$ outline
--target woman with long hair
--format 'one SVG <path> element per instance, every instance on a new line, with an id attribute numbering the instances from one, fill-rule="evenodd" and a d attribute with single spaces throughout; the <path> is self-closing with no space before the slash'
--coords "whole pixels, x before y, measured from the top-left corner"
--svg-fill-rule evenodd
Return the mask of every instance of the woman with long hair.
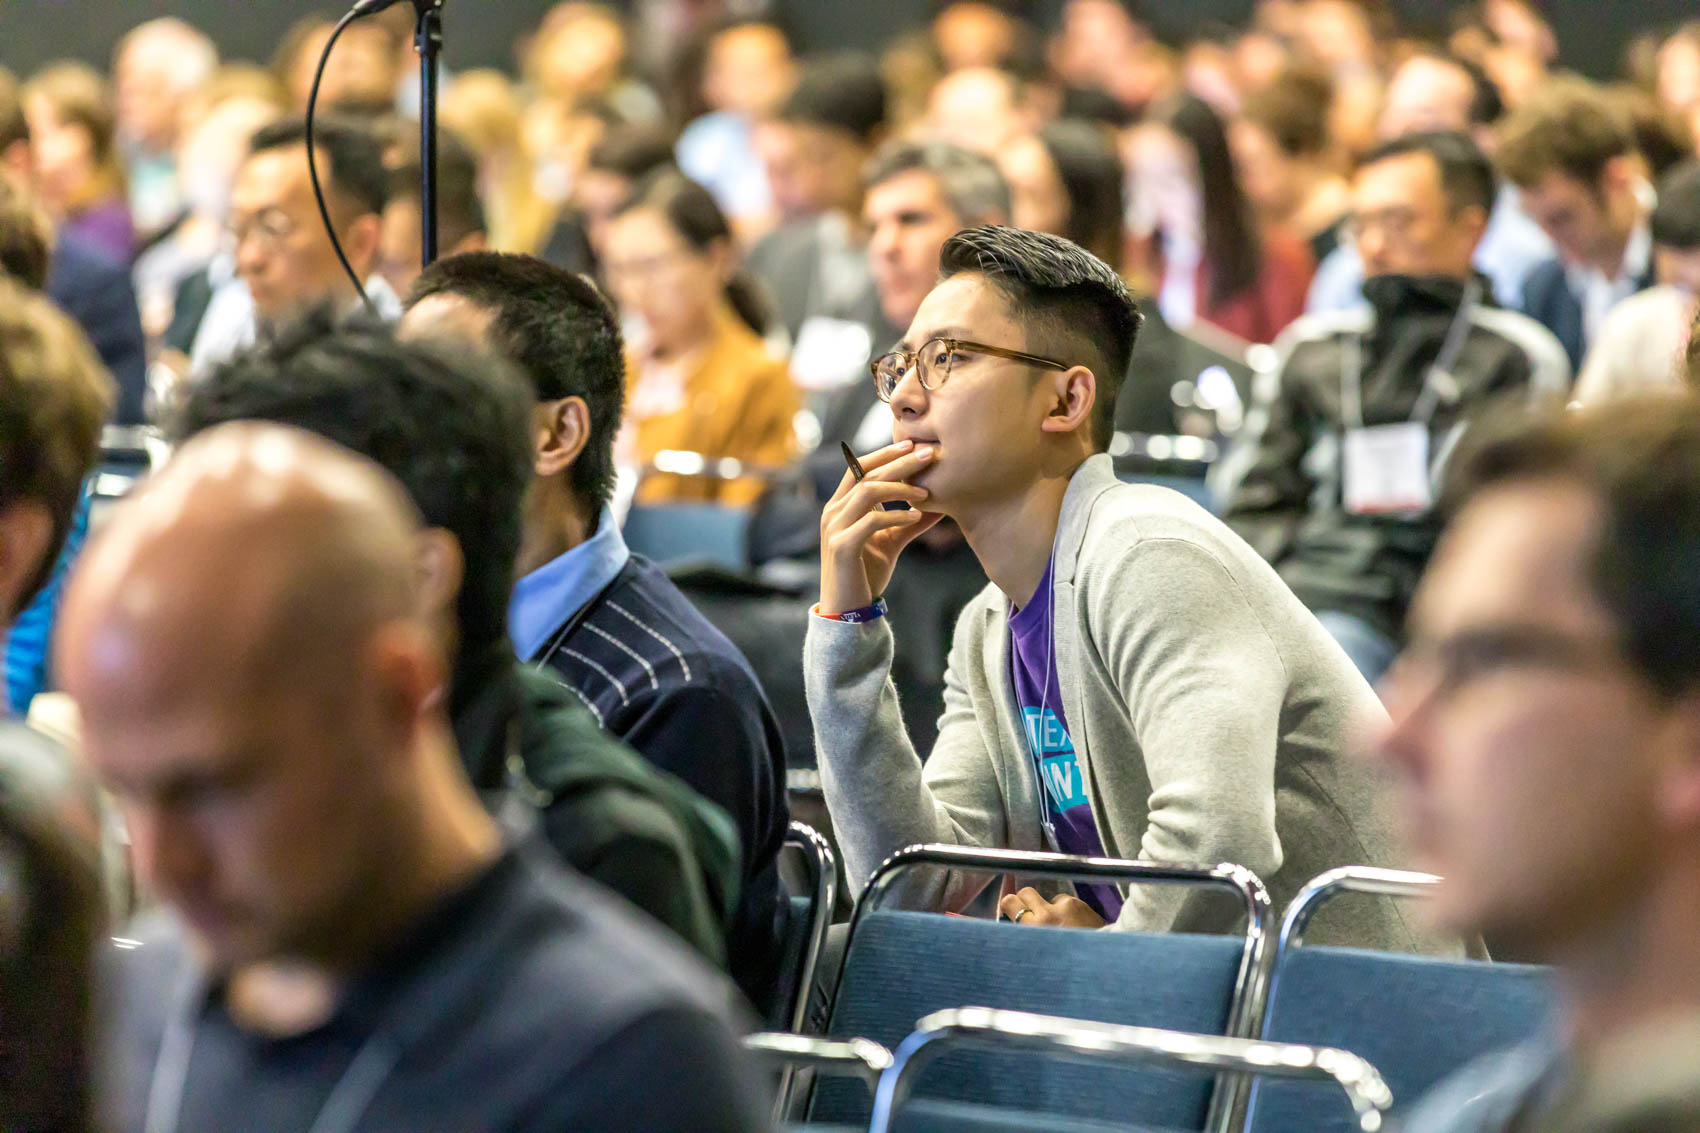
<path id="1" fill-rule="evenodd" d="M 1155 105 L 1129 135 L 1132 194 L 1130 226 L 1136 239 L 1132 251 L 1135 266 L 1169 322 L 1180 330 L 1207 323 L 1248 343 L 1267 343 L 1302 313 L 1315 260 L 1301 241 L 1276 229 L 1260 230 L 1249 201 L 1239 186 L 1223 122 L 1205 101 L 1184 93 Z"/>
<path id="2" fill-rule="evenodd" d="M 603 263 L 605 275 L 626 321 L 628 353 L 626 426 L 616 458 L 644 473 L 636 499 L 640 503 L 692 500 L 738 505 L 752 503 L 764 485 L 759 473 L 781 467 L 796 455 L 793 422 L 801 403 L 784 357 L 770 351 L 763 339 L 770 326 L 771 312 L 753 279 L 739 265 L 729 222 L 706 190 L 674 171 L 664 170 L 642 181 L 616 212 L 608 228 Z M 726 460 L 738 461 L 743 475 L 727 475 Z"/>
<path id="3" fill-rule="evenodd" d="M 105 80 L 91 68 L 79 63 L 59 63 L 46 68 L 24 85 L 22 102 L 29 129 L 38 196 L 63 231 L 74 232 L 122 263 L 129 263 L 136 251 L 136 236 L 127 199 L 127 186 L 116 143 L 116 119 L 111 93 Z"/>

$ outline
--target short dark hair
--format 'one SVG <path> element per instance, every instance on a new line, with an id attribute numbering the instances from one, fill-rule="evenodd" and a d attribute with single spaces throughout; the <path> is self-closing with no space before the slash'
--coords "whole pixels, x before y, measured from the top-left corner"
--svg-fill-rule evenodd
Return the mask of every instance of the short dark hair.
<path id="1" fill-rule="evenodd" d="M 1531 187 L 1541 182 L 1548 172 L 1557 172 L 1595 190 L 1610 160 L 1635 152 L 1636 145 L 1631 125 L 1599 89 L 1578 79 L 1551 82 L 1507 120 L 1497 156 L 1501 170 L 1520 187 Z"/>
<path id="2" fill-rule="evenodd" d="M 1531 419 L 1521 414 L 1483 423 L 1450 464 L 1441 506 L 1454 515 L 1488 489 L 1524 482 L 1555 481 L 1573 483 L 1589 491 L 1598 501 L 1603 521 L 1598 538 L 1588 553 L 1588 583 L 1616 623 L 1620 647 L 1639 671 L 1667 696 L 1685 692 L 1700 682 L 1700 588 L 1694 583 L 1694 563 L 1700 560 L 1700 398 L 1690 391 L 1675 396 L 1663 392 L 1616 400 L 1609 405 L 1567 411 L 1557 408 Z"/>
<path id="3" fill-rule="evenodd" d="M 1357 166 L 1360 170 L 1383 161 L 1412 154 L 1427 154 L 1434 163 L 1450 209 L 1454 212 L 1473 205 L 1491 214 L 1497 195 L 1497 185 L 1492 164 L 1470 137 L 1456 131 L 1422 131 L 1394 138 L 1379 144 L 1363 157 Z"/>
<path id="4" fill-rule="evenodd" d="M 1700 159 L 1690 159 L 1671 169 L 1658 183 L 1657 204 L 1650 218 L 1651 233 L 1655 244 L 1685 250 L 1700 248 Z"/>
<path id="5" fill-rule="evenodd" d="M 1016 318 L 1028 328 L 1029 349 L 1062 362 L 1087 364 L 1097 380 L 1097 399 L 1093 409 L 1091 439 L 1096 450 L 1106 450 L 1112 436 L 1116 396 L 1129 365 L 1143 315 L 1126 285 L 1110 266 L 1064 237 L 1001 226 L 985 226 L 959 232 L 946 242 L 940 254 L 941 279 L 964 273 L 981 274 L 1005 295 Z"/>
<path id="6" fill-rule="evenodd" d="M 986 224 L 1009 219 L 1012 209 L 1010 189 L 996 163 L 989 157 L 954 144 L 940 141 L 917 142 L 895 141 L 875 154 L 863 169 L 863 192 L 870 192 L 882 184 L 906 173 L 919 171 L 931 176 L 957 218 L 966 225 Z"/>
<path id="7" fill-rule="evenodd" d="M 579 499 L 598 509 L 612 498 L 616 475 L 612 446 L 622 417 L 624 398 L 624 349 L 618 318 L 611 304 L 587 277 L 567 272 L 532 256 L 491 252 L 473 252 L 436 261 L 417 278 L 406 300 L 409 308 L 431 295 L 455 295 L 493 314 L 494 349 L 529 376 L 539 400 L 552 401 L 575 396 L 584 399 L 589 411 L 591 437 L 571 470 L 572 491 Z"/>
<path id="8" fill-rule="evenodd" d="M 853 137 L 865 145 L 874 142 L 883 129 L 887 115 L 887 94 L 877 61 L 861 53 L 844 53 L 805 61 L 799 72 L 798 82 L 777 113 L 778 120 L 835 128 Z"/>
<path id="9" fill-rule="evenodd" d="M 487 233 L 487 217 L 478 190 L 478 171 L 476 159 L 467 146 L 446 129 L 438 134 L 437 209 L 439 245 L 450 249 L 471 235 Z M 404 160 L 394 163 L 389 170 L 388 203 L 405 200 L 420 202 L 421 196 L 422 164 L 414 144 Z"/>
<path id="10" fill-rule="evenodd" d="M 1244 107 L 1244 119 L 1264 130 L 1287 157 L 1311 157 L 1325 153 L 1331 145 L 1329 118 L 1334 96 L 1334 81 L 1325 71 L 1307 67 L 1293 67 L 1282 72 L 1263 88 L 1248 95 Z"/>
<path id="11" fill-rule="evenodd" d="M 382 160 L 382 144 L 376 132 L 367 124 L 341 116 L 316 115 L 314 125 L 314 147 L 323 158 L 321 175 L 328 192 L 336 193 L 358 206 L 363 213 L 381 214 L 388 197 L 389 181 Z M 255 132 L 250 141 L 249 158 L 264 152 L 305 146 L 306 126 L 304 118 L 290 118 L 267 124 Z"/>
<path id="12" fill-rule="evenodd" d="M 428 525 L 448 530 L 459 542 L 466 569 L 457 610 L 463 657 L 503 639 L 521 528 L 521 505 L 532 475 L 533 458 L 528 430 L 532 391 L 512 368 L 493 356 L 455 351 L 442 344 L 398 342 L 389 328 L 359 320 L 339 325 L 327 308 L 318 308 L 256 348 L 228 362 L 192 387 L 170 424 L 178 442 L 218 424 L 236 420 L 259 420 L 297 426 L 325 437 L 380 464 L 403 484 Z"/>
<path id="13" fill-rule="evenodd" d="M 634 182 L 658 170 L 675 167 L 674 141 L 667 131 L 654 126 L 626 124 L 609 127 L 600 140 L 588 151 L 585 168 L 612 173 Z"/>

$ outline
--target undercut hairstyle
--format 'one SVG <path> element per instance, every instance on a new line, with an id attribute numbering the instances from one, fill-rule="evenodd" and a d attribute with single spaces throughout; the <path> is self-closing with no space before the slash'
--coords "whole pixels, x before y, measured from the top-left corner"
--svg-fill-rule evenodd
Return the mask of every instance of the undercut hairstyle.
<path id="1" fill-rule="evenodd" d="M 1657 204 L 1650 218 L 1651 233 L 1655 243 L 1670 248 L 1686 251 L 1700 248 L 1700 159 L 1691 159 L 1674 168 L 1659 181 L 1657 193 Z"/>
<path id="2" fill-rule="evenodd" d="M 485 210 L 478 192 L 478 172 L 476 159 L 466 145 L 448 131 L 443 129 L 438 136 L 437 212 L 439 245 L 447 250 L 474 234 L 486 234 L 488 230 Z M 390 168 L 388 202 L 403 201 L 421 202 L 422 168 L 415 143 L 407 152 L 407 157 Z"/>
<path id="3" fill-rule="evenodd" d="M 389 179 L 383 164 L 381 139 L 368 124 L 340 116 L 315 115 L 314 141 L 321 178 L 328 194 L 334 193 L 356 207 L 360 213 L 380 214 L 388 198 Z M 291 118 L 271 123 L 257 130 L 250 141 L 249 158 L 265 152 L 306 146 L 305 119 Z"/>
<path id="4" fill-rule="evenodd" d="M 1487 490 L 1524 483 L 1569 483 L 1587 490 L 1597 501 L 1602 522 L 1594 545 L 1586 550 L 1589 588 L 1615 621 L 1619 647 L 1636 669 L 1668 697 L 1693 690 L 1700 681 L 1700 588 L 1694 585 L 1694 563 L 1700 560 L 1700 400 L 1692 390 L 1679 394 L 1651 393 L 1572 411 L 1557 408 L 1532 420 L 1522 415 L 1484 424 L 1451 461 L 1441 506 L 1454 515 Z"/>
<path id="5" fill-rule="evenodd" d="M 51 302 L 7 278 L 0 278 L 0 511 L 25 502 L 41 505 L 51 518 L 52 534 L 44 557 L 20 596 L 16 610 L 0 609 L 0 625 L 11 620 L 48 581 L 66 539 L 86 481 L 99 456 L 101 430 L 109 418 L 115 398 L 115 385 L 81 330 Z"/>
<path id="6" fill-rule="evenodd" d="M 831 128 L 843 132 L 864 145 L 872 145 L 884 131 L 888 110 L 886 89 L 877 63 L 872 57 L 858 53 L 844 53 L 805 61 L 799 69 L 796 86 L 775 115 L 780 121 Z"/>
<path id="7" fill-rule="evenodd" d="M 437 343 L 398 342 L 388 327 L 359 321 L 338 325 L 328 308 L 319 308 L 280 332 L 275 338 L 221 366 L 191 389 L 168 429 L 178 443 L 213 426 L 236 420 L 260 420 L 297 427 L 320 435 L 379 464 L 402 483 L 427 525 L 447 530 L 458 542 L 466 565 L 457 608 L 462 658 L 470 658 L 503 640 L 521 529 L 521 505 L 532 476 L 533 455 L 528 430 L 532 394 L 522 376 L 496 357 Z"/>
<path id="8" fill-rule="evenodd" d="M 1455 131 L 1424 131 L 1401 136 L 1379 144 L 1361 159 L 1358 168 L 1362 170 L 1380 162 L 1412 154 L 1426 154 L 1434 163 L 1451 212 L 1455 214 L 1465 207 L 1479 207 L 1487 213 L 1492 212 L 1498 192 L 1493 165 L 1469 136 Z"/>
<path id="9" fill-rule="evenodd" d="M 948 206 L 965 227 L 1007 222 L 1012 210 L 1010 189 L 995 162 L 987 156 L 950 143 L 934 142 L 894 142 L 873 157 L 863 171 L 863 192 L 870 192 L 882 184 L 906 173 L 920 171 L 932 177 Z"/>
<path id="10" fill-rule="evenodd" d="M 940 257 L 941 280 L 960 274 L 980 274 L 1004 296 L 1015 319 L 1024 326 L 1028 352 L 1048 356 L 1063 364 L 1088 366 L 1096 380 L 1096 398 L 1092 412 L 1090 438 L 1095 451 L 1106 451 L 1112 438 L 1115 403 L 1136 342 L 1143 315 L 1125 283 L 1109 265 L 1063 237 L 1001 226 L 984 226 L 957 233 L 944 244 Z"/>
<path id="11" fill-rule="evenodd" d="M 1501 169 L 1519 187 L 1530 188 L 1540 183 L 1549 172 L 1558 172 L 1597 192 L 1605 167 L 1614 159 L 1636 152 L 1633 131 L 1625 118 L 1599 89 L 1581 80 L 1552 82 L 1523 107 L 1510 116 L 1505 126 L 1497 157 Z"/>
<path id="12" fill-rule="evenodd" d="M 618 318 L 611 304 L 587 277 L 567 272 L 534 257 L 492 252 L 473 252 L 436 261 L 417 278 L 407 298 L 408 308 L 433 295 L 454 295 L 492 314 L 491 347 L 529 377 L 539 401 L 550 402 L 574 396 L 584 399 L 589 411 L 590 437 L 570 471 L 572 493 L 594 513 L 611 500 L 616 478 L 613 446 L 624 408 L 624 349 Z"/>

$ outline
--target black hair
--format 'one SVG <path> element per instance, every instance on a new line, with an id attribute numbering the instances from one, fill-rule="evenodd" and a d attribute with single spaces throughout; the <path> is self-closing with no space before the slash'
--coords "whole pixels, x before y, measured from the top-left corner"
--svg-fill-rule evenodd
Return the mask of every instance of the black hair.
<path id="1" fill-rule="evenodd" d="M 1125 283 L 1107 263 L 1063 237 L 1001 226 L 985 226 L 959 232 L 946 242 L 940 254 L 941 279 L 964 273 L 981 274 L 1004 294 L 1016 319 L 1028 327 L 1028 350 L 1067 364 L 1087 364 L 1097 382 L 1090 437 L 1097 451 L 1107 449 L 1112 435 L 1116 396 L 1131 359 L 1143 315 Z"/>
<path id="2" fill-rule="evenodd" d="M 587 277 L 567 272 L 532 256 L 474 251 L 435 262 L 416 279 L 406 300 L 409 308 L 432 295 L 455 295 L 492 314 L 493 348 L 530 378 L 538 399 L 547 402 L 575 396 L 584 399 L 590 413 L 590 438 L 571 470 L 572 490 L 579 499 L 595 510 L 610 500 L 617 478 L 612 447 L 622 417 L 624 396 L 624 352 L 618 318 L 612 306 Z"/>
<path id="3" fill-rule="evenodd" d="M 1124 170 L 1115 144 L 1104 128 L 1091 122 L 1062 119 L 1047 124 L 1038 130 L 1037 137 L 1049 156 L 1069 201 L 1065 232 L 1059 233 L 1108 263 L 1118 263 L 1122 255 Z"/>
<path id="4" fill-rule="evenodd" d="M 1424 131 L 1405 135 L 1381 143 L 1364 156 L 1359 163 L 1359 169 L 1390 159 L 1411 154 L 1427 154 L 1435 163 L 1450 209 L 1454 212 L 1473 205 L 1491 214 L 1497 195 L 1497 185 L 1493 165 L 1468 135 L 1453 131 Z"/>
<path id="5" fill-rule="evenodd" d="M 675 166 L 673 139 L 667 132 L 656 127 L 641 125 L 622 125 L 610 127 L 601 139 L 588 151 L 585 168 L 614 173 L 633 182 L 658 170 Z"/>
<path id="6" fill-rule="evenodd" d="M 468 147 L 449 131 L 443 129 L 438 136 L 437 214 L 440 246 L 450 249 L 471 235 L 488 233 L 486 212 L 478 191 L 478 171 L 476 158 Z M 421 163 L 416 153 L 410 153 L 407 159 L 391 166 L 389 173 L 389 201 L 411 200 L 418 203 L 421 196 Z"/>
<path id="7" fill-rule="evenodd" d="M 808 60 L 800 70 L 797 84 L 776 115 L 780 120 L 835 128 L 852 136 L 865 145 L 872 144 L 883 130 L 887 115 L 887 93 L 877 62 L 869 56 L 858 53 L 845 53 Z"/>
<path id="8" fill-rule="evenodd" d="M 466 566 L 457 609 L 463 658 L 484 650 L 505 637 L 507 608 L 520 541 L 522 501 L 532 476 L 533 454 L 528 432 L 533 396 L 522 376 L 493 356 L 456 352 L 441 344 L 399 342 L 385 326 L 362 321 L 338 324 L 327 308 L 318 308 L 192 386 L 169 428 L 178 442 L 213 426 L 235 420 L 262 420 L 307 429 L 374 461 L 400 480 L 428 525 L 445 529 L 457 539 Z"/>
<path id="9" fill-rule="evenodd" d="M 1671 169 L 1658 183 L 1657 204 L 1651 216 L 1650 225 L 1654 243 L 1671 248 L 1685 250 L 1700 248 L 1700 159 L 1690 159 Z"/>
<path id="10" fill-rule="evenodd" d="M 389 179 L 383 166 L 381 142 L 370 125 L 341 116 L 316 115 L 314 126 L 314 143 L 327 191 L 336 193 L 358 206 L 362 213 L 381 213 L 389 194 Z M 293 118 L 267 124 L 255 132 L 249 143 L 249 155 L 306 145 L 305 119 Z"/>
<path id="11" fill-rule="evenodd" d="M 1208 103 L 1188 93 L 1168 98 L 1148 112 L 1147 121 L 1167 128 L 1185 143 L 1197 162 L 1203 209 L 1204 255 L 1209 267 L 1211 304 L 1221 305 L 1255 286 L 1263 268 L 1263 245 L 1248 201 L 1240 187 L 1223 123 Z"/>
<path id="12" fill-rule="evenodd" d="M 663 168 L 642 180 L 616 210 L 616 217 L 644 207 L 657 209 L 686 243 L 698 252 L 705 252 L 718 241 L 736 246 L 730 224 L 711 194 L 700 185 L 673 169 Z M 739 318 L 758 335 L 765 335 L 773 320 L 772 308 L 760 286 L 746 269 L 736 270 L 725 286 L 725 298 Z"/>

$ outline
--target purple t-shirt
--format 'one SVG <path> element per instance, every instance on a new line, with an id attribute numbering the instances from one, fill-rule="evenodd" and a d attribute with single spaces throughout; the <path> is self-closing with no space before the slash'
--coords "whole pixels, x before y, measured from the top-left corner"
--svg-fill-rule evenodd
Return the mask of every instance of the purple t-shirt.
<path id="1" fill-rule="evenodd" d="M 1051 569 L 1049 565 L 1032 599 L 1009 617 L 1013 687 L 1030 752 L 1059 852 L 1100 857 L 1104 852 L 1065 717 L 1053 650 Z M 1076 884 L 1077 894 L 1107 921 L 1117 920 L 1123 903 L 1120 892 L 1113 884 Z"/>

